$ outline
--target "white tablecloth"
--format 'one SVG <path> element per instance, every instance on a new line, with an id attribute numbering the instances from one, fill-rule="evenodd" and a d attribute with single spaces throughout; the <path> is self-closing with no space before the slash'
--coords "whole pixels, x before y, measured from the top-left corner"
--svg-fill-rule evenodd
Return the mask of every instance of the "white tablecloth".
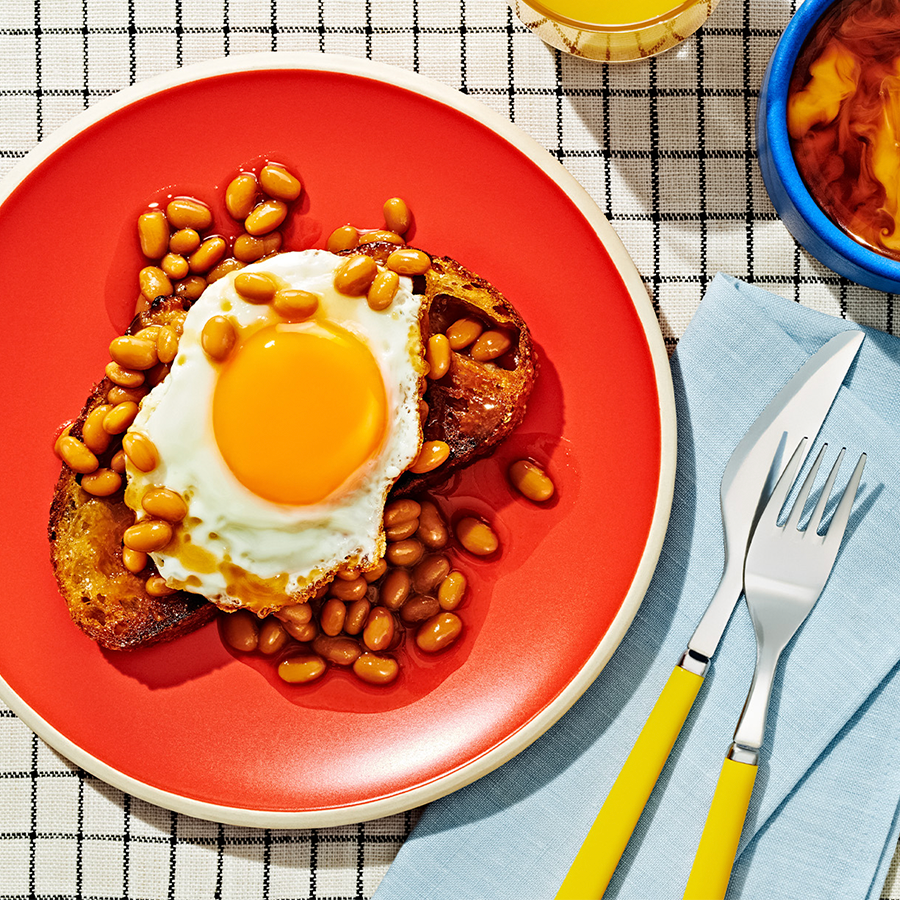
<path id="1" fill-rule="evenodd" d="M 554 154 L 587 189 L 616 228 L 646 282 L 667 343 L 674 348 L 711 278 L 721 270 L 823 311 L 897 334 L 894 298 L 840 280 L 798 248 L 771 208 L 755 159 L 754 120 L 759 85 L 768 57 L 796 5 L 785 0 L 723 0 L 707 25 L 683 45 L 651 61 L 607 67 L 552 52 L 518 23 L 501 0 L 329 0 L 263 3 L 256 0 L 6 0 L 0 6 L 0 174 L 4 174 L 39 141 L 99 98 L 162 71 L 227 54 L 300 49 L 367 57 L 424 74 L 477 98 L 521 127 Z M 417 818 L 416 811 L 360 825 L 300 831 L 264 831 L 212 824 L 162 810 L 113 789 L 59 757 L 0 703 L 0 898 L 369 898 Z M 895 859 L 884 890 L 884 898 L 900 899 L 900 877 Z"/>

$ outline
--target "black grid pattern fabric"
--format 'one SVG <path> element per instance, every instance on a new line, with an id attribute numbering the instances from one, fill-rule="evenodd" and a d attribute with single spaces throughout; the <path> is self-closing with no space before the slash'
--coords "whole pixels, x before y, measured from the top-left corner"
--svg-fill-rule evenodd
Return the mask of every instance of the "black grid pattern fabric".
<path id="1" fill-rule="evenodd" d="M 160 72 L 223 55 L 262 51 L 307 50 L 363 57 L 413 70 L 469 94 L 513 121 L 556 156 L 592 195 L 622 239 L 646 282 L 667 343 L 674 348 L 713 276 L 721 270 L 816 309 L 897 334 L 894 297 L 852 284 L 825 269 L 798 247 L 774 213 L 757 167 L 754 140 L 757 93 L 770 52 L 797 5 L 796 0 L 722 0 L 708 24 L 684 44 L 655 59 L 612 67 L 552 51 L 520 24 L 502 0 L 14 0 L 0 2 L 0 176 L 41 140 L 97 100 Z M 63 760 L 0 703 L 0 898 L 291 898 L 369 898 L 418 817 L 415 811 L 360 825 L 295 831 L 253 830 L 195 820 L 129 797 Z M 900 873 L 895 859 L 882 896 L 900 900 Z"/>

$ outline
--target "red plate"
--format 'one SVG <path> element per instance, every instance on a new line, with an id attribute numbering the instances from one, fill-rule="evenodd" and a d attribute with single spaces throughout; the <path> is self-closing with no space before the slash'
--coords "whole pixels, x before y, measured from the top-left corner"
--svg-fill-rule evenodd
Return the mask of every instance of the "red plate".
<path id="1" fill-rule="evenodd" d="M 655 566 L 669 513 L 675 462 L 674 404 L 666 354 L 654 314 L 637 272 L 598 208 L 558 163 L 509 122 L 461 94 L 405 71 L 342 57 L 281 53 L 220 60 L 153 79 L 94 106 L 30 154 L 0 188 L 0 242 L 5 256 L 2 373 L 2 520 L 7 528 L 0 564 L 0 697 L 51 746 L 108 783 L 167 808 L 222 822 L 285 827 L 341 824 L 399 812 L 453 791 L 516 755 L 560 716 L 597 676 L 633 618 Z M 49 565 L 45 523 L 59 466 L 49 449 L 57 428 L 76 413 L 107 360 L 107 343 L 128 321 L 140 264 L 134 221 L 149 200 L 171 192 L 195 194 L 216 205 L 237 167 L 263 157 L 285 162 L 303 178 L 306 197 L 288 239 L 294 248 L 321 246 L 331 229 L 346 222 L 379 227 L 383 200 L 401 194 L 417 217 L 411 243 L 456 258 L 497 285 L 525 316 L 540 349 L 541 371 L 526 420 L 508 444 L 455 481 L 444 500 L 450 509 L 490 514 L 504 543 L 499 560 L 465 562 L 472 583 L 463 614 L 467 629 L 457 644 L 436 658 L 412 657 L 399 682 L 386 689 L 368 688 L 339 672 L 308 688 L 281 686 L 223 648 L 214 625 L 172 644 L 127 654 L 102 651 L 70 623 Z M 547 509 L 515 497 L 504 481 L 505 465 L 522 454 L 546 463 L 560 490 Z"/>

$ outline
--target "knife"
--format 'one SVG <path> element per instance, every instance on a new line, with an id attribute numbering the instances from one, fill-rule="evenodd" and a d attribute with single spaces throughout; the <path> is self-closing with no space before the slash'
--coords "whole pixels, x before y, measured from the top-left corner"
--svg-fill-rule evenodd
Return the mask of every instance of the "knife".
<path id="1" fill-rule="evenodd" d="M 557 894 L 555 900 L 598 900 L 604 893 L 698 693 L 721 638 L 743 588 L 743 564 L 752 529 L 788 459 L 789 454 L 805 436 L 811 446 L 865 337 L 861 331 L 852 330 L 839 333 L 816 352 L 767 405 L 736 447 L 724 470 L 720 492 L 725 548 L 725 560 L 720 583 L 685 650 L 678 661 Z"/>

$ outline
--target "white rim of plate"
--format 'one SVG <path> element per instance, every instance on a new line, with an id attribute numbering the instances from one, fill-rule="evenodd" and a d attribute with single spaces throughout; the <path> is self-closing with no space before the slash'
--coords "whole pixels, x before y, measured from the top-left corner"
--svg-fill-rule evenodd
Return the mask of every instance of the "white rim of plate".
<path id="1" fill-rule="evenodd" d="M 361 58 L 302 51 L 279 51 L 231 56 L 198 63 L 155 76 L 101 100 L 54 131 L 9 171 L 0 184 L 0 206 L 35 168 L 75 136 L 111 114 L 139 100 L 174 87 L 226 74 L 267 69 L 293 69 L 342 73 L 391 84 L 436 101 L 480 122 L 524 154 L 566 193 L 597 234 L 624 283 L 641 323 L 653 363 L 660 408 L 660 469 L 657 496 L 647 541 L 637 570 L 620 609 L 598 647 L 572 681 L 543 710 L 499 744 L 469 762 L 429 782 L 388 796 L 339 807 L 293 811 L 259 810 L 221 805 L 192 799 L 148 785 L 104 763 L 48 724 L 0 676 L 0 697 L 35 734 L 76 765 L 119 790 L 172 811 L 224 824 L 265 828 L 329 827 L 357 823 L 404 812 L 452 793 L 501 766 L 534 742 L 573 705 L 600 673 L 624 637 L 644 597 L 659 558 L 668 523 L 674 489 L 676 454 L 676 420 L 673 387 L 666 348 L 647 290 L 623 243 L 593 199 L 568 171 L 538 143 L 510 121 L 469 96 L 420 74 Z"/>

